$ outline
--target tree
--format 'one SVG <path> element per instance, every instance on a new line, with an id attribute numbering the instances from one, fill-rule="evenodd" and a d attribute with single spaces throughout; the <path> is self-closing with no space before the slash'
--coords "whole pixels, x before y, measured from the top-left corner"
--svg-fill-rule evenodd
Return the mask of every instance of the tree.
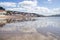
<path id="1" fill-rule="evenodd" d="M 0 10 L 5 10 L 5 8 L 1 7 L 0 6 Z"/>

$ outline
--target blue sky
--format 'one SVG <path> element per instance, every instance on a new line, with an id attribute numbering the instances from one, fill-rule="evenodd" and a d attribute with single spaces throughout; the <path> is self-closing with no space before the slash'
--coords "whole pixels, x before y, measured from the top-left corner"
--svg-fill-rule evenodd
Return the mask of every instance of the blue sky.
<path id="1" fill-rule="evenodd" d="M 60 14 L 60 0 L 0 0 L 0 6 L 1 6 L 8 10 L 13 10 L 26 12 L 32 12 L 40 14 L 47 15 Z"/>
<path id="2" fill-rule="evenodd" d="M 60 7 L 60 0 L 50 0 L 52 1 L 44 0 L 38 0 L 38 5 L 50 8 L 55 8 Z"/>
<path id="3" fill-rule="evenodd" d="M 22 0 L 0 0 L 0 2 L 20 2 L 24 0 Z"/>
<path id="4" fill-rule="evenodd" d="M 38 1 L 38 5 L 41 6 L 47 7 L 50 8 L 59 8 L 60 6 L 60 0 L 49 0 L 51 1 L 45 0 L 36 0 Z M 16 2 L 16 3 L 24 1 L 25 0 L 0 0 L 0 2 Z"/>

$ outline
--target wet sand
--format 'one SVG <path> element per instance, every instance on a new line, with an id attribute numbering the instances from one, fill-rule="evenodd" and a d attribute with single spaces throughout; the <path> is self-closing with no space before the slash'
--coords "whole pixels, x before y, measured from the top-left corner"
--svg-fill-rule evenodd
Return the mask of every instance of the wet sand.
<path id="1" fill-rule="evenodd" d="M 54 31 L 56 32 L 57 35 L 57 32 L 60 32 L 59 29 L 55 31 L 54 29 L 53 31 L 50 31 L 50 28 L 48 29 L 48 27 L 50 27 L 51 26 L 55 28 L 57 26 L 58 26 L 58 29 L 60 25 L 59 25 L 60 24 L 59 21 L 55 21 L 54 20 L 52 21 L 51 19 L 49 20 L 49 19 L 41 18 L 39 20 L 36 21 L 23 21 L 23 22 L 16 21 L 11 23 L 7 23 L 3 27 L 0 27 L 0 40 L 60 40 L 60 36 L 58 36 L 54 34 Z M 43 32 L 44 34 L 41 33 Z M 47 30 L 49 30 L 48 32 Z M 47 34 L 47 36 L 45 34 Z M 52 27 L 51 30 L 52 30 Z M 40 28 L 42 28 L 40 29 Z M 47 30 L 46 29 L 47 28 Z M 44 29 L 43 29 L 44 28 Z M 57 29 L 57 28 L 56 28 Z M 39 30 L 38 30 L 39 29 Z M 42 30 L 41 29 L 42 29 Z M 46 32 L 45 32 L 46 31 Z"/>

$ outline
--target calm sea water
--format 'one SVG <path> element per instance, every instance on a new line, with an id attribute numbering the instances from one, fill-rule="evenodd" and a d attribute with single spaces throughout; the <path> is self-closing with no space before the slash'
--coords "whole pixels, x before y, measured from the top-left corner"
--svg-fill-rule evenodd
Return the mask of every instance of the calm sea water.
<path id="1" fill-rule="evenodd" d="M 37 33 L 35 32 L 40 33 L 46 36 L 52 34 L 50 35 L 59 36 L 60 38 L 60 17 L 40 17 L 38 18 L 33 18 L 37 20 L 33 21 L 25 21 L 19 22 L 21 21 L 16 21 L 11 23 L 7 23 L 2 27 L 0 27 L 0 35 L 9 33 L 13 34 L 17 33 L 15 34 L 20 33 Z"/>

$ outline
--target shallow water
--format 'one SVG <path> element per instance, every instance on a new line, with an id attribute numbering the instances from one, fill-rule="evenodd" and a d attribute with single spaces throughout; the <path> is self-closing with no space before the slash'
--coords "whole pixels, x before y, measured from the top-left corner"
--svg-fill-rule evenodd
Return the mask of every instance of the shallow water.
<path id="1" fill-rule="evenodd" d="M 35 36 L 38 36 L 38 38 L 36 40 L 45 40 L 46 39 L 46 40 L 59 40 L 60 39 L 60 17 L 39 17 L 39 18 L 38 17 L 33 19 L 37 19 L 35 21 L 23 21 L 21 22 L 21 21 L 15 21 L 13 22 L 13 21 L 9 23 L 7 23 L 5 25 L 3 25 L 3 27 L 0 27 L 0 38 L 2 36 L 2 38 L 1 39 L 3 39 L 3 40 L 12 40 L 13 37 L 13 40 L 16 38 L 16 40 L 20 40 L 21 39 L 21 40 L 25 40 L 26 39 L 26 40 L 34 40 L 35 39 Z M 30 39 L 24 37 L 27 37 L 27 35 L 29 35 L 28 37 L 29 37 Z M 22 36 L 26 36 L 21 38 L 21 34 Z M 8 38 L 8 39 L 5 39 L 5 36 L 6 36 L 6 38 Z M 31 37 L 34 38 L 34 39 L 31 39 Z M 14 36 L 12 37 L 12 35 Z M 39 39 L 40 37 L 41 39 Z M 43 35 L 43 38 L 42 38 Z M 41 35 L 39 36 L 39 35 Z M 15 36 L 15 37 L 14 37 Z M 41 37 L 40 36 L 41 36 Z M 9 37 L 9 38 L 8 37 Z M 11 38 L 12 37 L 12 38 Z M 25 38 L 25 39 L 24 38 Z M 48 39 L 47 39 L 48 38 Z"/>

